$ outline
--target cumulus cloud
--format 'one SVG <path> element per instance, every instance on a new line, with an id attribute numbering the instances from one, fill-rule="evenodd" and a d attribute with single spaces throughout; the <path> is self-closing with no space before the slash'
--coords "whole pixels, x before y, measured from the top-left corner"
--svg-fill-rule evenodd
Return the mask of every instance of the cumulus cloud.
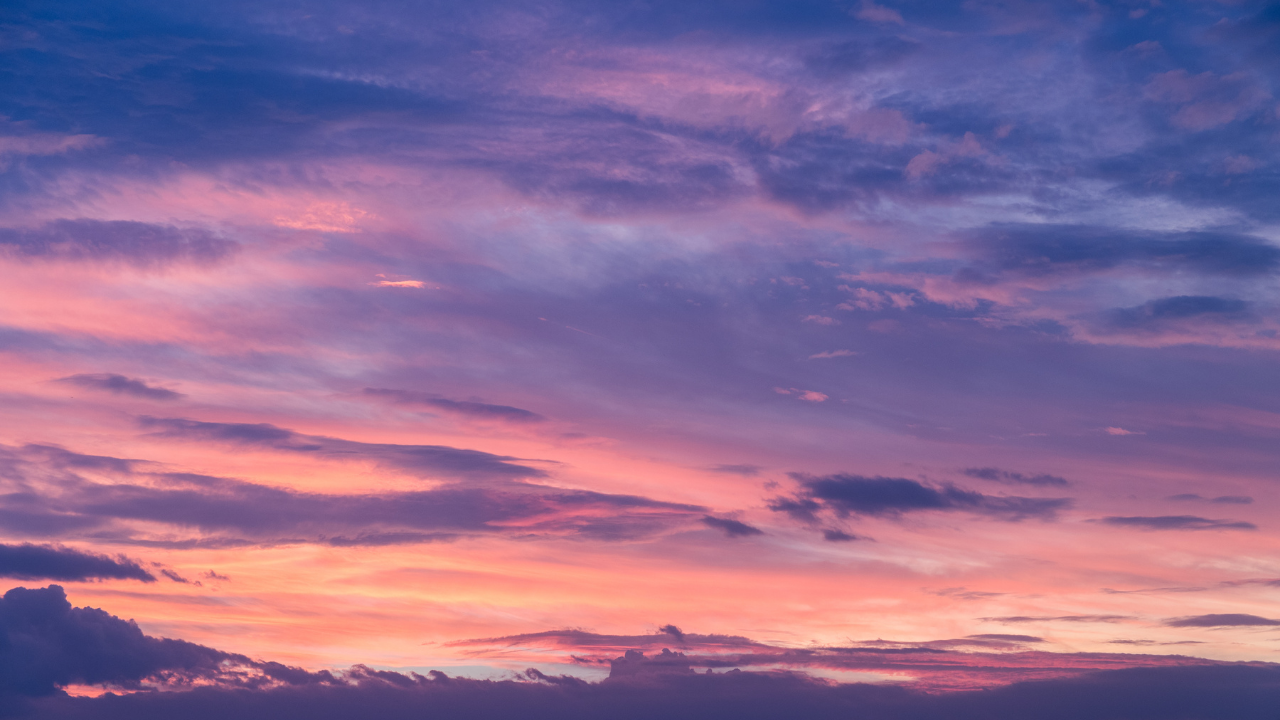
<path id="1" fill-rule="evenodd" d="M 250 664 L 246 658 L 179 640 L 156 638 L 144 635 L 135 623 L 122 620 L 99 609 L 72 607 L 62 587 L 54 585 L 41 589 L 16 588 L 7 592 L 0 601 L 0 672 L 0 694 L 40 696 L 53 694 L 59 687 L 71 684 L 98 684 L 126 688 L 139 688 L 142 680 L 162 676 L 178 684 L 202 678 L 216 678 L 226 671 L 225 663 Z"/>

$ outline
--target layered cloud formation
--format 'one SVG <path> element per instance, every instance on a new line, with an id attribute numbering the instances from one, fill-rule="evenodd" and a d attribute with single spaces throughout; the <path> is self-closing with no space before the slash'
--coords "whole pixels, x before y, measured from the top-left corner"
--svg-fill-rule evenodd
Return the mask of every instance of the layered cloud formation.
<path id="1" fill-rule="evenodd" d="M 448 715 L 842 717 L 1265 717 L 1274 707 L 1280 539 L 1275 524 L 1280 332 L 1280 10 L 1270 2 L 654 2 L 209 4 L 9 2 L 0 23 L 0 552 L 3 711 L 42 717 L 287 717 Z"/>

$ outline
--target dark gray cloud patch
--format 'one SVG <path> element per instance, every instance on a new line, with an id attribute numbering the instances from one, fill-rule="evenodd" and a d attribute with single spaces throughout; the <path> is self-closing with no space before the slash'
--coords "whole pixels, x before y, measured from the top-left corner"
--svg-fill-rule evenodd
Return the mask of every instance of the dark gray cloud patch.
<path id="1" fill-rule="evenodd" d="M 403 405 L 417 405 L 455 415 L 484 420 L 490 420 L 514 423 L 534 423 L 543 422 L 547 419 L 538 413 L 511 406 L 492 404 L 475 401 L 453 400 L 436 394 L 379 388 L 364 388 L 363 393 L 367 396 Z"/>
<path id="2" fill-rule="evenodd" d="M 42 447 L 11 452 L 13 471 L 0 479 L 6 492 L 0 492 L 0 528 L 10 533 L 33 535 L 55 533 L 162 547 L 233 546 L 261 544 L 316 543 L 337 546 L 369 546 L 452 541 L 461 537 L 480 535 L 534 536 L 604 541 L 636 540 L 692 525 L 709 512 L 706 507 L 660 501 L 640 496 L 599 493 L 509 481 L 472 485 L 454 482 L 423 491 L 321 494 L 203 475 L 137 470 L 153 466 L 130 461 L 108 481 L 96 482 L 52 463 Z M 732 535 L 753 534 L 747 525 L 720 519 L 717 528 Z M 168 528 L 157 536 L 147 529 L 154 522 Z M 197 538 L 185 538 L 173 531 L 199 531 Z"/>
<path id="3" fill-rule="evenodd" d="M 545 477 L 547 473 L 538 469 L 513 463 L 517 458 L 446 446 L 367 443 L 320 436 L 306 435 L 265 423 L 215 423 L 176 418 L 158 418 L 143 416 L 138 421 L 144 429 L 151 430 L 155 436 L 196 441 L 221 442 L 255 446 L 290 452 L 313 454 L 330 460 L 353 459 L 366 459 L 385 466 L 417 474 L 470 478 L 490 478 L 501 479 Z"/>
<path id="4" fill-rule="evenodd" d="M 1219 504 L 1238 504 L 1245 505 L 1253 503 L 1253 498 L 1248 496 L 1232 495 L 1226 495 L 1209 498 L 1193 493 L 1183 493 L 1169 496 L 1165 499 L 1173 501 L 1194 502 L 1207 502 Z"/>
<path id="5" fill-rule="evenodd" d="M 1171 619 L 1165 622 L 1165 626 L 1174 627 L 1243 627 L 1280 626 L 1280 620 L 1270 619 L 1248 614 L 1208 614 L 1203 615 Z"/>
<path id="6" fill-rule="evenodd" d="M 1079 225 L 1002 224 L 972 231 L 963 236 L 963 242 L 975 252 L 979 274 L 1009 272 L 1032 276 L 1098 272 L 1122 266 L 1130 266 L 1163 271 L 1183 271 L 1232 276 L 1250 276 L 1270 274 L 1280 270 L 1280 249 L 1260 238 L 1239 234 L 1206 232 L 1162 233 Z"/>
<path id="7" fill-rule="evenodd" d="M 821 511 L 828 511 L 842 518 L 853 515 L 896 517 L 905 513 L 923 511 L 962 511 L 1008 521 L 1017 521 L 1030 518 L 1053 520 L 1057 512 L 1070 506 L 1073 502 L 1067 498 L 1034 498 L 1011 496 L 992 496 L 946 484 L 936 486 L 902 478 L 870 477 L 846 474 L 812 476 L 802 473 L 789 473 L 790 477 L 799 484 L 799 491 L 791 496 L 776 497 L 769 504 L 770 509 L 787 514 L 800 521 L 811 523 L 816 522 Z"/>
<path id="8" fill-rule="evenodd" d="M 1273 720 L 1280 701 L 1280 672 L 1274 666 L 1210 665 L 1124 669 L 1016 683 L 975 692 L 928 692 L 897 684 L 831 683 L 792 672 L 736 672 L 718 665 L 716 673 L 695 672 L 691 664 L 703 660 L 668 650 L 647 656 L 634 650 L 613 659 L 610 678 L 596 684 L 530 669 L 518 680 L 487 681 L 448 676 L 438 671 L 404 674 L 356 666 L 342 673 L 339 681 L 306 682 L 314 676 L 295 671 L 276 673 L 289 682 L 258 691 L 206 686 L 189 692 L 137 693 L 96 698 L 45 697 L 30 703 L 30 715 L 49 720 L 168 720 L 175 717 L 190 720 L 345 720 L 349 718 L 477 718 L 520 717 L 532 720 L 594 720 L 599 718 L 701 720 L 712 717 L 751 720 L 802 717 L 814 720 L 920 720 L 927 717 L 954 720 L 1076 720 L 1083 717 L 1099 720 Z"/>
<path id="9" fill-rule="evenodd" d="M 152 400 L 165 401 L 176 400 L 186 396 L 181 393 L 150 385 L 141 380 L 117 374 L 102 373 L 80 374 L 58 379 L 57 381 L 79 387 Z"/>
<path id="10" fill-rule="evenodd" d="M 0 601 L 0 692 L 26 696 L 50 695 L 66 684 L 105 684 L 125 688 L 138 688 L 140 681 L 164 673 L 175 678 L 216 677 L 224 673 L 223 663 L 239 661 L 248 664 L 248 659 L 184 641 L 150 637 L 143 634 L 134 622 L 122 620 L 99 609 L 71 607 L 61 586 L 53 585 L 42 589 L 16 588 L 7 592 Z"/>
<path id="11" fill-rule="evenodd" d="M 1139 306 L 1112 310 L 1108 317 L 1109 324 L 1118 329 L 1141 329 L 1158 327 L 1182 321 L 1194 320 L 1202 322 L 1225 323 L 1248 319 L 1251 315 L 1249 302 L 1238 299 L 1213 296 L 1187 296 L 1183 295 L 1152 300 Z"/>
<path id="12" fill-rule="evenodd" d="M 130 579 L 153 583 L 156 578 L 136 562 L 123 556 L 114 558 L 103 555 L 84 552 L 55 545 L 36 545 L 30 544 L 12 545 L 0 544 L 0 576 L 25 580 L 38 579 L 65 581 L 84 581 L 100 579 Z"/>
<path id="13" fill-rule="evenodd" d="M 0 253 L 24 259 L 43 259 L 94 262 L 115 261 L 142 267 L 150 267 L 181 262 L 208 264 L 225 259 L 238 248 L 238 244 L 205 231 L 130 221 L 103 221 L 84 219 L 51 221 L 38 228 L 0 228 Z"/>
<path id="14" fill-rule="evenodd" d="M 708 515 L 702 517 L 700 521 L 707 526 L 724 532 L 726 536 L 733 538 L 742 537 L 746 537 L 764 534 L 762 530 L 736 520 L 720 518 Z"/>
<path id="15" fill-rule="evenodd" d="M 1046 474 L 1027 475 L 1022 473 L 1006 471 L 993 467 L 983 467 L 981 468 L 967 468 L 961 471 L 969 477 L 1007 484 L 1014 484 L 1038 486 L 1054 486 L 1061 487 L 1069 485 L 1068 481 L 1062 477 Z"/>
<path id="16" fill-rule="evenodd" d="M 1003 641 L 1017 643 L 1042 643 L 1046 641 L 1042 638 L 1035 636 L 1012 634 L 989 634 L 980 634 L 965 636 L 969 638 L 986 640 Z"/>
<path id="17" fill-rule="evenodd" d="M 1219 530 L 1223 529 L 1240 530 L 1256 530 L 1257 526 L 1250 522 L 1206 518 L 1188 515 L 1177 515 L 1175 516 L 1109 516 L 1099 520 L 1104 524 L 1148 530 Z"/>

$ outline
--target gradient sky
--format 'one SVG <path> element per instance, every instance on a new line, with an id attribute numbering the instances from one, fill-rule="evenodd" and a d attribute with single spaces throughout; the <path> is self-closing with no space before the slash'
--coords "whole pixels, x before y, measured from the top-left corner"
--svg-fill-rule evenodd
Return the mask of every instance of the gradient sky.
<path id="1" fill-rule="evenodd" d="M 142 633 L 211 647 L 258 673 L 270 662 L 359 683 L 375 670 L 509 680 L 528 668 L 598 682 L 669 648 L 678 667 L 954 691 L 1137 667 L 1269 668 L 1280 659 L 1280 291 L 1280 6 L 1245 0 L 971 1 L 325 2 L 14 2 L 0 9 L 0 588 L 61 586 L 36 597 L 134 620 Z M 129 678 L 62 673 L 29 694 L 169 687 L 151 669 Z M 227 679 L 194 669 L 197 685 Z"/>

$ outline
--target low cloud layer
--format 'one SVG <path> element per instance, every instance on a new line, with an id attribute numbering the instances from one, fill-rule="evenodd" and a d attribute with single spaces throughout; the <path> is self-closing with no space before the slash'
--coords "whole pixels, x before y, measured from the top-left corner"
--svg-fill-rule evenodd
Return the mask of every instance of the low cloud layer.
<path id="1" fill-rule="evenodd" d="M 1175 516 L 1108 516 L 1099 521 L 1108 525 L 1148 530 L 1256 530 L 1257 526 L 1250 522 L 1209 518 L 1187 515 L 1177 515 Z"/>
<path id="2" fill-rule="evenodd" d="M 1072 506 L 1069 498 L 1039 498 L 987 495 L 948 484 L 932 485 L 904 478 L 870 477 L 847 474 L 813 476 L 801 473 L 789 473 L 800 489 L 792 495 L 776 497 L 768 504 L 772 511 L 784 513 L 802 522 L 817 523 L 824 512 L 845 519 L 852 515 L 895 517 L 920 511 L 964 512 L 1012 522 L 1028 519 L 1053 520 L 1059 511 Z"/>
<path id="3" fill-rule="evenodd" d="M 306 435 L 265 423 L 216 423 L 177 418 L 144 417 L 139 420 L 140 426 L 156 437 L 171 439 L 257 447 L 292 453 L 300 453 L 328 459 L 365 459 L 390 468 L 420 475 L 471 478 L 533 478 L 546 476 L 545 471 L 514 463 L 518 458 L 444 446 L 367 443 L 327 437 Z"/>

